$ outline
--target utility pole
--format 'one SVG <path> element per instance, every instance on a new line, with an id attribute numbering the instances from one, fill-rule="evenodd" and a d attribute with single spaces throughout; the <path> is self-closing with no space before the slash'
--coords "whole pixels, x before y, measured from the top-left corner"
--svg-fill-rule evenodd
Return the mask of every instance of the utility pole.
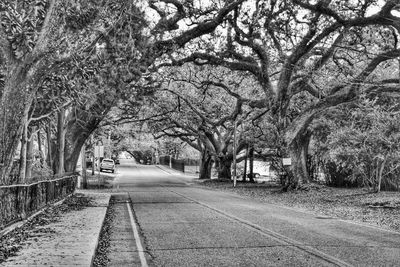
<path id="1" fill-rule="evenodd" d="M 247 164 L 249 152 L 249 145 L 247 142 L 246 146 L 245 157 L 244 164 L 244 168 L 242 180 L 245 182 L 247 181 Z"/>
<path id="2" fill-rule="evenodd" d="M 236 171 L 236 160 L 237 146 L 236 141 L 237 135 L 236 137 L 237 123 L 235 119 L 234 125 L 234 129 L 233 138 L 234 136 L 233 145 L 233 182 L 233 186 L 236 187 L 237 178 Z"/>
<path id="3" fill-rule="evenodd" d="M 112 158 L 111 151 L 112 151 L 111 146 L 111 129 L 108 129 L 108 136 L 107 140 L 108 150 L 108 158 Z"/>

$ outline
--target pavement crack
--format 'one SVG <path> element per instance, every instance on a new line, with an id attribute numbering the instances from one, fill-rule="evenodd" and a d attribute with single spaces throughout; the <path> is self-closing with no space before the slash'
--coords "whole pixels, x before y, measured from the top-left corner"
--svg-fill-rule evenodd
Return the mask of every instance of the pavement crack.
<path id="1" fill-rule="evenodd" d="M 192 201 L 184 202 L 180 201 L 178 202 L 132 202 L 133 205 L 138 204 L 142 204 L 140 205 L 145 204 L 181 204 L 196 203 Z"/>
<path id="2" fill-rule="evenodd" d="M 250 249 L 265 248 L 284 247 L 293 247 L 293 245 L 289 245 L 281 244 L 279 245 L 271 245 L 251 246 L 220 246 L 200 247 L 191 247 L 171 248 L 152 248 L 152 251 L 170 251 L 189 250 L 197 250 L 220 249 Z"/>

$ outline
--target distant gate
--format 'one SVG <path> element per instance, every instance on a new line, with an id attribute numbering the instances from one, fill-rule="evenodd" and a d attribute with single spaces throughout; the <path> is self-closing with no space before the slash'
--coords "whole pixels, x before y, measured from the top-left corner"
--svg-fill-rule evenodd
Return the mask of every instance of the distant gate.
<path id="1" fill-rule="evenodd" d="M 171 167 L 176 170 L 183 172 L 185 172 L 185 165 L 183 160 L 178 160 L 173 158 L 169 159 L 171 158 L 168 156 L 160 156 L 159 159 L 160 159 L 160 163 L 161 165 L 170 166 L 170 159 L 171 161 Z"/>

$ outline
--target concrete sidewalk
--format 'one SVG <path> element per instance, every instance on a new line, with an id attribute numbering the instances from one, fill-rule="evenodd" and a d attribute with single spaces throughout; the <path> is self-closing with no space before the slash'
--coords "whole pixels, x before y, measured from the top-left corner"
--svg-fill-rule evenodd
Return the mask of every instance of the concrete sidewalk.
<path id="1" fill-rule="evenodd" d="M 90 266 L 98 243 L 98 239 L 105 216 L 110 197 L 110 193 L 101 193 L 90 191 L 81 191 L 79 190 L 75 193 L 81 193 L 93 199 L 92 205 L 81 210 L 74 210 L 63 213 L 57 222 L 49 224 L 43 227 L 43 231 L 36 229 L 36 234 L 28 238 L 19 251 L 16 256 L 8 258 L 6 262 L 0 264 L 0 266 Z"/>

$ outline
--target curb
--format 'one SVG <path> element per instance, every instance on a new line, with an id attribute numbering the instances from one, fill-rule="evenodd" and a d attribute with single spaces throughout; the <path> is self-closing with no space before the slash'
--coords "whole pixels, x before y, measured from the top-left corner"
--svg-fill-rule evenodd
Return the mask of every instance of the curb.
<path id="1" fill-rule="evenodd" d="M 107 202 L 107 206 L 103 206 L 106 207 L 106 210 L 103 218 L 102 221 L 101 225 L 100 230 L 98 233 L 96 243 L 91 259 L 90 267 L 94 267 L 93 262 L 95 258 L 97 249 L 98 249 L 99 243 L 101 232 L 104 226 L 105 220 L 107 213 L 107 211 L 109 207 L 111 197 L 111 193 L 110 195 Z"/>

